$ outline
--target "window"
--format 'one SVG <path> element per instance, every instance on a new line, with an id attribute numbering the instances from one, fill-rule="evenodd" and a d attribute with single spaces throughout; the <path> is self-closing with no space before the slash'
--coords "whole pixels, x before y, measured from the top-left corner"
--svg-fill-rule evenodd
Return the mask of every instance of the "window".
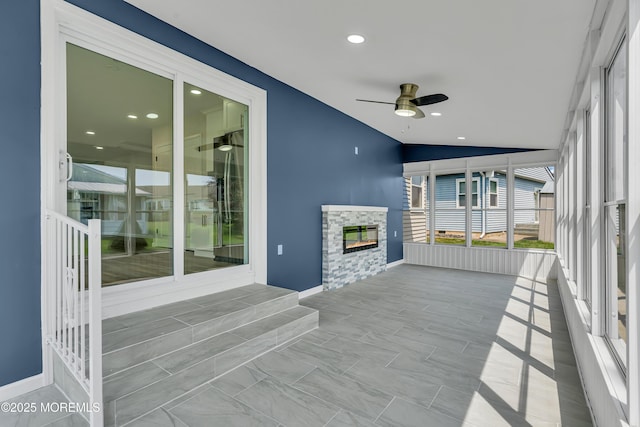
<path id="1" fill-rule="evenodd" d="M 410 207 L 413 209 L 421 209 L 424 207 L 423 192 L 423 186 L 424 176 L 411 176 L 411 203 Z"/>
<path id="2" fill-rule="evenodd" d="M 456 204 L 456 208 L 465 208 L 466 204 L 466 182 L 464 178 L 456 180 L 457 193 Z M 480 185 L 480 178 L 472 178 L 472 189 L 471 193 L 472 197 L 472 207 L 476 208 L 480 208 L 479 202 L 478 189 Z"/>
<path id="3" fill-rule="evenodd" d="M 403 242 L 421 242 L 425 243 L 430 241 L 429 232 L 429 180 L 427 176 L 415 176 L 411 177 L 405 177 L 405 197 L 403 203 Z"/>
<path id="4" fill-rule="evenodd" d="M 489 207 L 496 208 L 499 206 L 498 191 L 498 180 L 494 178 L 490 178 L 489 181 L 489 187 L 488 191 L 489 197 Z"/>
<path id="5" fill-rule="evenodd" d="M 626 221 L 626 197 L 627 191 L 625 183 L 627 148 L 627 125 L 626 121 L 627 107 L 627 64 L 626 41 L 623 40 L 606 71 L 605 91 L 606 101 L 605 127 L 606 133 L 604 155 L 605 159 L 604 196 L 605 262 L 604 260 L 605 278 L 606 336 L 621 366 L 626 366 L 627 324 L 626 242 L 627 238 Z"/>
<path id="6" fill-rule="evenodd" d="M 458 174 L 439 175 L 436 177 L 434 189 L 435 193 L 435 242 L 438 244 L 450 244 L 465 245 L 466 241 L 466 212 L 464 208 L 466 199 L 464 173 L 456 173 Z M 475 197 L 477 201 L 477 188 Z"/>
<path id="7" fill-rule="evenodd" d="M 514 169 L 514 187 L 514 248 L 554 249 L 555 245 L 555 177 L 554 168 L 549 166 L 542 166 Z"/>
<path id="8" fill-rule="evenodd" d="M 584 292 L 585 300 L 590 307 L 592 300 L 592 284 L 590 267 L 591 251 L 591 215 L 590 211 L 591 197 L 591 172 L 589 174 L 591 162 L 591 114 L 588 109 L 585 113 L 585 136 L 584 140 L 585 144 L 584 154 L 584 176 L 578 179 L 584 179 L 584 203 L 585 203 L 583 215 L 583 259 L 584 271 L 583 278 L 585 290 Z"/>
<path id="9" fill-rule="evenodd" d="M 479 207 L 472 207 L 472 246 L 493 247 L 499 247 L 506 248 L 507 244 L 507 232 L 506 197 L 507 177 L 505 171 L 495 171 L 494 170 L 473 172 L 473 177 L 479 179 L 480 196 Z"/>

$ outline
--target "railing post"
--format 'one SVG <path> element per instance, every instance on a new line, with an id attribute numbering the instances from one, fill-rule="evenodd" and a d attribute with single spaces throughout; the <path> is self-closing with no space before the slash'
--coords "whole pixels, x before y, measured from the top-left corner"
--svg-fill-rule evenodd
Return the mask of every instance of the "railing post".
<path id="1" fill-rule="evenodd" d="M 102 279 L 101 268 L 101 229 L 100 220 L 93 219 L 88 221 L 89 287 L 89 352 L 90 356 L 89 367 L 90 384 L 89 385 L 91 410 L 89 414 L 90 420 L 91 427 L 103 427 L 103 410 L 102 369 L 102 320 L 101 283 Z M 96 403 L 100 405 L 99 411 L 95 411 L 93 407 Z"/>

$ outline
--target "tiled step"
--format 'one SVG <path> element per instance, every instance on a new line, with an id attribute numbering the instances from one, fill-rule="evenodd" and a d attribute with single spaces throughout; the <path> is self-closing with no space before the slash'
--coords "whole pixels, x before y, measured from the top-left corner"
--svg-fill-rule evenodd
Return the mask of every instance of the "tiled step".
<path id="1" fill-rule="evenodd" d="M 318 312 L 314 309 L 296 305 L 282 311 L 227 331 L 149 360 L 105 378 L 104 382 L 105 426 L 123 426 L 149 412 L 160 407 L 173 405 L 190 396 L 189 392 L 274 348 L 318 327 Z"/>
<path id="2" fill-rule="evenodd" d="M 103 324 L 103 374 L 107 377 L 134 366 L 190 345 L 224 333 L 244 325 L 291 308 L 297 307 L 298 297 L 296 292 L 280 288 L 262 285 L 250 285 L 214 294 L 105 320 Z"/>

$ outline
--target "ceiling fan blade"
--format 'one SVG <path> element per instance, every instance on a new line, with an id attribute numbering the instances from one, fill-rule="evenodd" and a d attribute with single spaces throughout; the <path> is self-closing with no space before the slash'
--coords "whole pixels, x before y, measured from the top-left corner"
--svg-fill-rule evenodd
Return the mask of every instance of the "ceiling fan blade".
<path id="1" fill-rule="evenodd" d="M 417 106 L 429 105 L 445 101 L 449 99 L 447 95 L 441 94 L 434 94 L 420 97 L 411 100 L 411 102 Z"/>
<path id="2" fill-rule="evenodd" d="M 420 119 L 425 117 L 425 115 L 423 111 L 418 108 L 416 108 L 416 114 L 412 116 L 411 117 L 415 119 Z"/>
<path id="3" fill-rule="evenodd" d="M 396 105 L 395 104 L 394 102 L 390 102 L 376 101 L 372 100 L 356 99 L 356 101 L 365 102 L 376 103 L 392 105 Z"/>

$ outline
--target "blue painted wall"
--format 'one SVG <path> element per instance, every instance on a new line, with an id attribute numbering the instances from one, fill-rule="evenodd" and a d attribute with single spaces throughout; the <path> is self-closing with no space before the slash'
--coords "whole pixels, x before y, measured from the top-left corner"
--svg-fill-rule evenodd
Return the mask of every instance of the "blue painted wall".
<path id="1" fill-rule="evenodd" d="M 39 0 L 0 1 L 0 127 L 0 144 L 2 151 L 0 158 L 0 193 L 2 197 L 2 206 L 0 210 L 0 235 L 2 239 L 0 250 L 0 341 L 0 386 L 41 373 L 40 296 L 40 128 L 40 55 Z"/>
<path id="2" fill-rule="evenodd" d="M 205 44 L 120 0 L 99 1 L 87 0 L 70 0 L 69 2 L 175 50 L 259 87 L 267 90 L 268 169 L 268 283 L 299 291 L 307 289 L 321 284 L 321 204 L 381 205 L 389 207 L 388 224 L 388 263 L 402 258 L 402 177 L 402 156 L 400 143 L 269 76 Z M 283 255 L 277 256 L 277 244 L 283 244 Z M 354 146 L 359 146 L 359 156 L 354 155 Z M 393 230 L 398 230 L 397 237 L 393 237 Z"/>
<path id="3" fill-rule="evenodd" d="M 506 148 L 480 147 L 472 146 L 432 145 L 405 144 L 402 148 L 403 163 L 445 159 L 477 156 L 492 155 L 530 151 L 532 149 Z"/>
<path id="4" fill-rule="evenodd" d="M 321 284 L 321 204 L 381 205 L 388 207 L 388 263 L 402 258 L 402 149 L 398 142 L 231 57 L 144 13 L 121 0 L 72 0 L 70 2 L 142 35 L 266 90 L 268 95 L 268 280 L 270 284 L 297 290 L 304 290 Z M 0 386 L 41 373 L 40 296 L 40 160 L 39 156 L 40 138 L 40 55 L 39 0 L 22 0 L 0 3 L 0 52 L 2 60 L 0 71 L 0 136 L 4 154 L 0 158 L 0 180 L 4 205 L 0 223 L 4 243 L 0 248 L 2 280 L 0 284 L 0 339 L 5 345 L 0 346 Z M 277 244 L 284 244 L 284 255 L 276 256 Z M 354 155 L 354 145 L 359 147 L 359 156 Z"/>

